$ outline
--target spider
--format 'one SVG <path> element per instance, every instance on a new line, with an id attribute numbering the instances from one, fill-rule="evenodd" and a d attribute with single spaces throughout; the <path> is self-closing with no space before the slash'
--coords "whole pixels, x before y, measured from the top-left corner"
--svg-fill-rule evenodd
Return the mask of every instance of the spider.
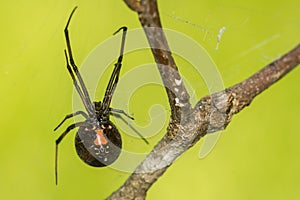
<path id="1" fill-rule="evenodd" d="M 64 137 L 73 129 L 79 127 L 79 128 L 75 137 L 75 145 L 76 151 L 81 160 L 90 166 L 99 167 L 104 167 L 113 163 L 120 155 L 122 147 L 122 138 L 117 128 L 110 120 L 110 115 L 122 118 L 120 115 L 121 114 L 133 120 L 133 117 L 130 116 L 122 110 L 111 108 L 110 106 L 114 91 L 117 85 L 122 64 L 125 40 L 127 31 L 127 27 L 122 27 L 113 34 L 119 33 L 118 32 L 123 30 L 120 54 L 117 61 L 114 65 L 114 69 L 108 83 L 104 97 L 102 101 L 94 102 L 91 101 L 86 87 L 75 63 L 72 53 L 69 35 L 68 27 L 72 17 L 77 7 L 75 7 L 72 11 L 67 22 L 64 32 L 66 41 L 67 51 L 65 48 L 64 52 L 66 60 L 66 65 L 69 73 L 73 81 L 73 84 L 81 99 L 84 105 L 86 112 L 82 111 L 78 111 L 67 115 L 65 117 L 54 130 L 55 131 L 68 119 L 81 114 L 86 120 L 82 122 L 77 122 L 68 126 L 67 128 L 56 141 L 55 164 L 55 175 L 56 185 L 58 182 L 58 146 Z M 144 137 L 135 130 L 134 131 L 148 144 L 148 142 Z"/>

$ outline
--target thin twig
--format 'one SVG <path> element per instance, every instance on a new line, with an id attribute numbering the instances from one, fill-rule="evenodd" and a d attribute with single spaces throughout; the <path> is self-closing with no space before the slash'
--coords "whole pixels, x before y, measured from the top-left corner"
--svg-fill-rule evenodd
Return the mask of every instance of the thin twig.
<path id="1" fill-rule="evenodd" d="M 178 123 L 180 120 L 182 109 L 188 110 L 192 108 L 189 101 L 190 97 L 183 83 L 177 67 L 171 52 L 161 25 L 159 14 L 157 6 L 156 0 L 142 0 L 141 3 L 141 12 L 138 12 L 139 17 L 141 24 L 144 29 L 146 35 L 156 62 L 159 71 L 167 93 L 171 109 L 171 113 L 170 122 Z M 176 103 L 179 101 L 181 106 Z"/>

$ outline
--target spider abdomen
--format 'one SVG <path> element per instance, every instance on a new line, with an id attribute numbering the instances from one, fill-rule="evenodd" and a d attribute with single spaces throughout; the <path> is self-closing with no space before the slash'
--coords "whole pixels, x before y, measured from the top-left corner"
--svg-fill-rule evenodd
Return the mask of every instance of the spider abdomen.
<path id="1" fill-rule="evenodd" d="M 122 148 L 122 141 L 121 136 L 119 132 L 113 123 L 109 121 L 108 123 L 101 125 L 101 129 L 95 130 L 88 129 L 84 127 L 79 128 L 75 138 L 75 145 L 78 156 L 87 164 L 91 166 L 98 167 L 103 167 L 113 164 L 119 156 L 121 152 Z"/>

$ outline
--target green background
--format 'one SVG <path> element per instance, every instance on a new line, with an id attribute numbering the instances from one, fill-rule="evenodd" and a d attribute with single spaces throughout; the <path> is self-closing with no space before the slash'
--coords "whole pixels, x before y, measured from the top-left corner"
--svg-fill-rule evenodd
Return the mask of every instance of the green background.
<path id="1" fill-rule="evenodd" d="M 0 102 L 1 118 L 0 163 L 0 194 L 2 199 L 103 199 L 120 186 L 129 174 L 109 168 L 92 168 L 82 163 L 76 154 L 74 146 L 74 131 L 60 145 L 59 174 L 59 186 L 54 185 L 54 141 L 66 126 L 54 134 L 53 129 L 65 114 L 72 112 L 72 97 L 73 87 L 65 66 L 63 51 L 65 44 L 63 30 L 69 14 L 75 5 L 79 6 L 70 26 L 72 42 L 76 60 L 79 66 L 96 45 L 107 38 L 122 25 L 126 25 L 131 29 L 140 27 L 136 14 L 127 8 L 123 1 L 42 1 L 7 1 L 0 6 L 1 31 L 0 44 L 0 84 L 2 95 Z M 209 200 L 232 199 L 300 199 L 300 194 L 299 121 L 300 107 L 299 80 L 300 70 L 296 69 L 255 99 L 249 107 L 233 118 L 232 122 L 222 134 L 215 148 L 205 159 L 197 159 L 201 142 L 187 152 L 175 162 L 148 192 L 148 199 L 205 199 Z M 300 33 L 299 0 L 275 1 L 240 1 L 236 0 L 188 1 L 159 1 L 162 22 L 164 27 L 176 30 L 190 36 L 205 48 L 217 65 L 226 87 L 243 80 L 286 52 L 298 44 Z M 153 103 L 161 103 L 167 112 L 169 108 L 162 88 L 149 87 L 143 91 L 134 95 L 128 104 L 121 108 L 134 114 L 138 124 L 149 119 L 148 111 Z M 146 147 L 140 140 L 123 135 L 125 147 L 148 152 L 163 134 L 163 131 L 154 137 L 149 139 L 150 145 Z M 146 59 L 153 60 L 148 50 L 142 55 L 130 54 L 124 61 L 123 73 Z M 218 32 L 223 25 L 227 28 L 222 37 L 219 49 L 215 50 Z M 200 97 L 207 93 L 207 89 L 199 87 L 195 89 Z M 188 73 L 180 64 L 185 63 L 178 60 L 179 69 Z M 206 37 L 200 26 L 210 32 Z M 103 94 L 99 93 L 100 100 Z"/>

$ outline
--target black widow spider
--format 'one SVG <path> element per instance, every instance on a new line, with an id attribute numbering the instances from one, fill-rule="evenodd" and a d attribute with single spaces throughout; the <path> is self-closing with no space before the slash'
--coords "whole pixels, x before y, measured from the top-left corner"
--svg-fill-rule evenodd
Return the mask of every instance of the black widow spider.
<path id="1" fill-rule="evenodd" d="M 122 141 L 121 136 L 117 128 L 109 119 L 109 115 L 113 115 L 122 119 L 124 119 L 118 114 L 122 114 L 131 119 L 134 119 L 122 110 L 110 108 L 110 105 L 114 91 L 117 85 L 121 68 L 127 27 L 122 27 L 115 32 L 114 35 L 123 29 L 122 41 L 119 58 L 115 66 L 106 89 L 103 101 L 91 102 L 87 89 L 75 63 L 73 58 L 69 36 L 68 27 L 71 19 L 77 7 L 75 7 L 71 13 L 64 30 L 67 48 L 64 52 L 65 53 L 67 68 L 72 79 L 75 87 L 83 103 L 87 113 L 80 111 L 66 115 L 62 122 L 53 130 L 55 131 L 68 119 L 81 114 L 85 119 L 85 121 L 75 123 L 67 127 L 67 128 L 56 141 L 55 166 L 55 173 L 56 185 L 58 181 L 57 173 L 58 169 L 58 145 L 67 134 L 74 128 L 79 127 L 75 139 L 75 145 L 78 156 L 88 165 L 96 167 L 104 167 L 113 163 L 120 155 L 122 147 Z M 147 144 L 149 143 L 141 134 L 134 130 Z"/>

